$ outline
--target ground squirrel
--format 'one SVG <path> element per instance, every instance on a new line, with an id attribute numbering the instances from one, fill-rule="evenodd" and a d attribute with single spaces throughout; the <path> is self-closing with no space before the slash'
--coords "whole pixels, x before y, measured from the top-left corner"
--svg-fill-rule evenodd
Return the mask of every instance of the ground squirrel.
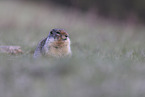
<path id="1" fill-rule="evenodd" d="M 40 42 L 36 48 L 34 53 L 34 57 L 43 56 L 41 55 L 48 56 L 61 57 L 69 55 L 71 55 L 70 41 L 68 33 L 62 29 L 52 29 L 49 34 L 47 38 L 45 38 L 42 40 Z"/>

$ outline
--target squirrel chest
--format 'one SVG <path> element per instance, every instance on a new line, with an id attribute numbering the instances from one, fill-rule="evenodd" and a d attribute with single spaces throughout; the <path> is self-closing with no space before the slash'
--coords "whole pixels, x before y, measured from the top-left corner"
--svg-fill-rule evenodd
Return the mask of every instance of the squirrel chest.
<path id="1" fill-rule="evenodd" d="M 69 43 L 67 41 L 63 42 L 59 41 L 55 41 L 51 42 L 53 41 L 48 41 L 48 43 L 46 43 L 43 49 L 44 50 L 42 50 L 44 55 L 49 55 L 57 57 L 60 57 L 65 56 L 71 54 L 70 47 Z"/>

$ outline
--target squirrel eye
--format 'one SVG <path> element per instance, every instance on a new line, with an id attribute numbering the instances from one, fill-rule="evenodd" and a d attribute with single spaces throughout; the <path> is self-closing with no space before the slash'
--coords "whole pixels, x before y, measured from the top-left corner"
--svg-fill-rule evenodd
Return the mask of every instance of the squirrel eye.
<path id="1" fill-rule="evenodd" d="M 65 37 L 68 37 L 68 35 L 65 35 Z"/>
<path id="2" fill-rule="evenodd" d="M 51 34 L 53 34 L 52 30 L 50 33 Z"/>
<path id="3" fill-rule="evenodd" d="M 60 32 L 55 32 L 58 34 L 60 34 Z"/>

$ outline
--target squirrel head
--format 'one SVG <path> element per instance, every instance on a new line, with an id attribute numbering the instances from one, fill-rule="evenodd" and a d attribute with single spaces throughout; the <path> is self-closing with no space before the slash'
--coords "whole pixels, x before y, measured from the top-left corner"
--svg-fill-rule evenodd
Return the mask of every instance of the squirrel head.
<path id="1" fill-rule="evenodd" d="M 48 37 L 50 38 L 54 38 L 54 40 L 63 41 L 65 41 L 69 39 L 69 36 L 67 32 L 62 29 L 52 29 L 50 32 Z"/>

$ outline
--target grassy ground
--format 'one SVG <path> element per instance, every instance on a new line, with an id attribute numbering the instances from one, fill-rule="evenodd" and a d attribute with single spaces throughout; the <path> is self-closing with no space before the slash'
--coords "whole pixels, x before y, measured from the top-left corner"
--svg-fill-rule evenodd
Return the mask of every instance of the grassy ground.
<path id="1" fill-rule="evenodd" d="M 61 8 L 52 4 L 43 6 L 38 4 L 11 2 L 4 2 L 0 1 L 0 45 L 20 45 L 24 51 L 24 55 L 12 56 L 13 55 L 0 54 L 0 97 L 144 97 L 145 95 L 145 51 L 145 43 L 144 45 L 145 37 L 145 29 L 143 26 L 135 25 L 131 25 L 128 23 L 117 23 L 109 21 L 102 20 L 98 18 L 93 18 L 93 14 L 83 14 L 75 11 L 71 9 L 67 10 L 67 8 Z M 33 59 L 32 53 L 36 46 L 39 41 L 43 38 L 47 36 L 49 32 L 52 28 L 64 28 L 70 34 L 72 50 L 73 54 L 72 58 L 60 59 L 46 59 L 48 58 Z"/>

